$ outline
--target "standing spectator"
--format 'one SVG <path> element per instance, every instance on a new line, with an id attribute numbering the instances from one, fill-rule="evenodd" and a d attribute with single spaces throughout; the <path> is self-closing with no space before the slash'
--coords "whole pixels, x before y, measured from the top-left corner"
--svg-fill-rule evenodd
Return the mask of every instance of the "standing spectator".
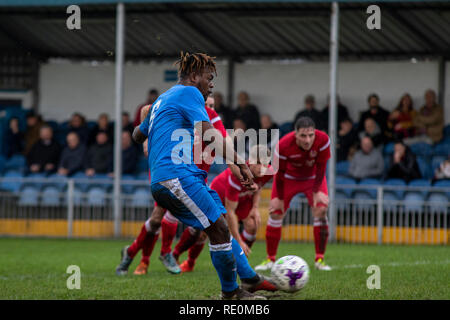
<path id="1" fill-rule="evenodd" d="M 154 89 L 150 89 L 152 90 L 149 90 L 147 96 L 146 101 L 138 106 L 136 110 L 135 117 L 133 125 L 134 127 L 139 126 L 141 122 L 140 119 L 141 110 L 144 106 L 153 104 L 156 99 L 158 98 L 159 94 L 158 90 Z"/>
<path id="2" fill-rule="evenodd" d="M 338 132 L 336 149 L 337 147 L 337 161 L 348 161 L 350 153 L 353 148 L 355 148 L 358 142 L 356 131 L 351 120 L 348 118 L 340 122 L 340 128 Z"/>
<path id="3" fill-rule="evenodd" d="M 71 132 L 66 136 L 67 145 L 62 152 L 61 157 L 59 163 L 58 174 L 66 176 L 70 176 L 76 172 L 83 169 L 83 165 L 84 159 L 86 152 L 86 146 L 80 142 L 79 135 L 75 132 Z"/>
<path id="4" fill-rule="evenodd" d="M 127 112 L 122 112 L 122 130 L 125 130 L 130 132 L 130 134 L 132 134 L 134 129 L 133 125 L 131 122 L 130 118 L 130 114 Z"/>
<path id="5" fill-rule="evenodd" d="M 226 129 L 231 129 L 233 126 L 233 121 L 235 117 L 234 112 L 230 107 L 226 106 L 223 102 L 223 95 L 219 92 L 214 92 L 213 96 L 215 101 L 214 106 L 215 111 L 219 114 Z"/>
<path id="6" fill-rule="evenodd" d="M 387 129 L 388 129 L 387 123 L 389 115 L 389 112 L 383 108 L 379 104 L 379 99 L 378 95 L 373 93 L 369 95 L 368 100 L 369 106 L 369 110 L 362 113 L 360 118 L 358 127 L 358 131 L 363 131 L 365 127 L 364 124 L 367 118 L 372 118 L 377 124 L 381 131 L 381 133 L 384 137 L 388 137 Z"/>
<path id="7" fill-rule="evenodd" d="M 323 130 L 324 126 L 322 120 L 322 116 L 321 112 L 316 109 L 315 106 L 315 97 L 312 95 L 307 95 L 304 100 L 305 106 L 305 108 L 297 113 L 294 119 L 294 125 L 300 117 L 307 117 L 311 118 L 314 122 L 318 130 Z"/>
<path id="8" fill-rule="evenodd" d="M 337 100 L 337 124 L 340 128 L 340 124 L 348 119 L 352 121 L 349 115 L 347 107 L 341 104 L 339 96 L 338 95 L 336 96 Z M 327 132 L 328 132 L 329 120 L 329 113 L 330 95 L 328 95 L 327 98 L 327 104 L 324 108 L 321 113 L 321 120 L 323 124 L 323 130 Z"/>
<path id="9" fill-rule="evenodd" d="M 447 159 L 441 163 L 439 167 L 436 169 L 434 178 L 435 180 L 442 179 L 450 179 L 450 154 Z"/>
<path id="10" fill-rule="evenodd" d="M 53 138 L 53 129 L 49 126 L 45 125 L 41 127 L 39 134 L 39 139 L 31 149 L 27 157 L 27 161 L 29 169 L 32 173 L 42 172 L 49 173 L 56 171 L 56 169 L 60 155 L 60 147 L 57 142 Z"/>
<path id="11" fill-rule="evenodd" d="M 271 130 L 279 129 L 278 125 L 274 122 L 272 120 L 271 116 L 267 114 L 265 114 L 261 116 L 261 129 L 266 129 L 267 131 L 267 146 L 269 150 L 273 150 L 275 149 L 271 149 L 276 145 L 278 138 L 279 140 L 279 135 L 272 135 L 272 131 Z"/>
<path id="12" fill-rule="evenodd" d="M 420 179 L 422 176 L 415 156 L 408 146 L 407 146 L 402 142 L 396 142 L 394 146 L 394 152 L 391 158 L 390 162 L 390 166 L 387 173 L 387 178 L 396 178 L 401 179 L 407 182 L 414 179 Z"/>
<path id="13" fill-rule="evenodd" d="M 260 127 L 260 114 L 257 107 L 250 103 L 250 99 L 248 93 L 243 91 L 238 94 L 238 107 L 236 111 L 236 118 L 240 118 L 245 124 L 247 129 L 253 129 L 258 130 Z"/>
<path id="14" fill-rule="evenodd" d="M 79 113 L 74 113 L 71 118 L 69 122 L 68 129 L 69 132 L 75 132 L 78 134 L 81 143 L 85 144 L 88 142 L 89 136 L 89 130 L 87 126 L 85 117 Z"/>
<path id="15" fill-rule="evenodd" d="M 419 142 L 425 142 L 430 144 L 439 142 L 443 138 L 444 120 L 444 112 L 443 107 L 439 105 L 436 101 L 436 93 L 430 89 L 425 92 L 425 105 L 421 107 L 417 115 L 414 120 L 414 124 L 416 128 L 417 136 L 410 140 L 408 140 L 408 144 Z"/>
<path id="16" fill-rule="evenodd" d="M 374 147 L 379 148 L 377 147 L 382 147 L 385 138 L 382 133 L 380 128 L 373 118 L 367 118 L 364 122 L 364 130 L 359 132 L 359 139 L 362 140 L 362 138 L 366 136 L 370 137 L 373 143 Z"/>
<path id="17" fill-rule="evenodd" d="M 132 140 L 130 132 L 126 130 L 122 132 L 122 174 L 132 174 L 136 171 L 136 167 L 138 159 L 138 151 L 135 145 Z"/>
<path id="18" fill-rule="evenodd" d="M 413 107 L 413 102 L 411 96 L 406 92 L 401 98 L 396 108 L 389 116 L 388 121 L 389 119 L 388 125 L 393 133 L 393 138 L 396 140 L 402 140 L 402 139 L 414 136 L 415 131 L 414 128 L 413 123 L 416 113 Z"/>
<path id="19" fill-rule="evenodd" d="M 108 140 L 108 135 L 103 131 L 99 131 L 96 136 L 96 143 L 90 146 L 86 155 L 85 162 L 84 160 L 85 173 L 88 177 L 100 173 L 104 174 L 113 172 L 113 150 L 111 145 Z"/>
<path id="20" fill-rule="evenodd" d="M 16 154 L 22 154 L 24 147 L 24 136 L 22 132 L 20 132 L 19 125 L 19 119 L 13 116 L 9 121 L 9 126 L 5 134 L 3 144 L 5 148 L 4 153 L 8 158 Z"/>
<path id="21" fill-rule="evenodd" d="M 109 116 L 105 113 L 103 113 L 99 115 L 97 123 L 91 130 L 90 134 L 89 135 L 88 145 L 91 145 L 95 143 L 97 135 L 100 132 L 105 132 L 108 137 L 108 141 L 112 143 L 114 136 L 114 130 L 113 126 L 109 121 Z"/>
<path id="22" fill-rule="evenodd" d="M 29 111 L 26 116 L 27 127 L 26 129 L 24 139 L 25 137 L 24 155 L 27 156 L 34 144 L 39 140 L 39 136 L 40 130 L 41 128 L 44 124 L 40 115 L 37 114 L 33 111 Z"/>
<path id="23" fill-rule="evenodd" d="M 373 143 L 370 137 L 364 137 L 361 141 L 361 149 L 356 152 L 350 163 L 349 173 L 352 177 L 356 179 L 373 178 L 379 178 L 382 176 L 384 168 L 384 162 L 381 150 L 373 147 Z"/>

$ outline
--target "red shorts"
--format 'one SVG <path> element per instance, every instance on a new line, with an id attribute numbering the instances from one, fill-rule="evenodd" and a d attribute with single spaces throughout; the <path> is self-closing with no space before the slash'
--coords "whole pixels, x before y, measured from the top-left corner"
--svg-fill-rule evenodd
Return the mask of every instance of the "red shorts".
<path id="1" fill-rule="evenodd" d="M 235 212 L 238 218 L 238 222 L 239 221 L 245 220 L 248 216 L 253 206 L 253 204 L 251 200 L 249 201 L 240 201 L 237 208 Z"/>
<path id="2" fill-rule="evenodd" d="M 314 179 L 302 180 L 297 180 L 289 179 L 284 177 L 280 177 L 280 174 L 276 174 L 273 181 L 271 198 L 279 198 L 284 200 L 284 209 L 285 211 L 289 208 L 291 200 L 295 195 L 299 193 L 303 193 L 307 198 L 310 207 L 313 207 L 313 186 L 315 181 Z M 323 180 L 319 188 L 319 191 L 327 195 L 328 193 L 326 177 L 324 176 Z M 277 190 L 276 183 L 277 179 L 281 179 L 279 178 L 284 179 L 284 186 L 283 191 Z M 326 205 L 322 203 L 318 203 L 317 207 L 318 206 L 326 207 Z"/>

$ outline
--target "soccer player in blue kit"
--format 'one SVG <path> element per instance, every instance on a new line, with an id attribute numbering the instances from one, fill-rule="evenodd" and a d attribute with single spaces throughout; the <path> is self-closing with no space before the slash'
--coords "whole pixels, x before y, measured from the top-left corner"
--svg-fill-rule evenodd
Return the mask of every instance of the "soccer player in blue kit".
<path id="1" fill-rule="evenodd" d="M 251 268 L 243 251 L 236 240 L 231 237 L 226 221 L 223 215 L 226 211 L 217 193 L 205 184 L 206 172 L 198 168 L 194 162 L 194 156 L 192 151 L 194 139 L 194 129 L 198 130 L 204 139 L 206 133 L 213 138 L 204 142 L 216 144 L 216 153 L 231 163 L 232 170 L 244 186 L 251 190 L 253 183 L 252 174 L 245 162 L 235 152 L 232 144 L 220 135 L 211 124 L 205 109 L 205 100 L 211 92 L 214 85 L 212 81 L 216 72 L 215 62 L 212 57 L 202 53 L 181 53 L 181 58 L 177 61 L 179 82 L 160 96 L 154 103 L 150 112 L 140 126 L 134 129 L 133 138 L 138 143 L 142 143 L 148 138 L 149 167 L 151 174 L 151 189 L 153 197 L 160 206 L 168 210 L 183 223 L 206 232 L 210 241 L 210 257 L 220 279 L 223 299 L 261 300 L 266 298 L 251 292 L 263 281 L 269 281 L 263 276 L 258 274 Z M 237 284 L 237 273 L 241 279 L 242 287 Z"/>

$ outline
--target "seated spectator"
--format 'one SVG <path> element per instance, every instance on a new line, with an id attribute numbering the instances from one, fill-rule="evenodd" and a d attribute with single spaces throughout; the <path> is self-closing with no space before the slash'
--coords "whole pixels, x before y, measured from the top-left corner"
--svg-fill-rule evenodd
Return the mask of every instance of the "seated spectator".
<path id="1" fill-rule="evenodd" d="M 53 131 L 51 127 L 45 125 L 41 127 L 39 135 L 39 139 L 31 149 L 27 157 L 27 162 L 29 169 L 32 173 L 42 172 L 49 173 L 56 171 L 57 166 L 60 155 L 61 150 L 59 145 L 53 138 Z"/>
<path id="2" fill-rule="evenodd" d="M 384 162 L 381 150 L 373 147 L 373 143 L 370 137 L 364 137 L 361 141 L 361 149 L 356 152 L 352 159 L 350 163 L 349 172 L 350 176 L 356 179 L 373 178 L 379 178 L 382 176 L 384 168 Z"/>
<path id="3" fill-rule="evenodd" d="M 322 121 L 322 113 L 315 108 L 315 97 L 312 95 L 307 95 L 304 100 L 305 106 L 305 108 L 297 113 L 294 119 L 293 123 L 295 124 L 300 117 L 308 117 L 312 119 L 316 125 L 317 130 L 324 130 L 324 125 Z"/>
<path id="4" fill-rule="evenodd" d="M 247 129 L 253 129 L 258 130 L 260 127 L 260 114 L 257 107 L 250 103 L 250 99 L 248 93 L 243 91 L 238 94 L 238 107 L 235 113 L 236 118 L 240 118 L 244 122 Z"/>
<path id="5" fill-rule="evenodd" d="M 58 168 L 58 174 L 66 176 L 69 176 L 78 171 L 83 169 L 84 159 L 86 152 L 86 146 L 81 143 L 77 133 L 71 132 L 66 136 L 67 145 L 64 149 L 61 155 Z"/>
<path id="6" fill-rule="evenodd" d="M 122 132 L 122 174 L 133 174 L 136 170 L 137 163 L 138 159 L 138 151 L 136 147 L 133 143 L 132 138 L 130 132 L 126 130 Z"/>
<path id="7" fill-rule="evenodd" d="M 393 131 L 392 137 L 396 140 L 401 140 L 409 137 L 413 137 L 415 133 L 413 123 L 416 113 L 413 107 L 413 102 L 411 96 L 408 94 L 404 94 L 401 98 L 399 103 L 395 110 L 389 115 L 388 122 L 388 127 Z"/>
<path id="8" fill-rule="evenodd" d="M 396 178 L 401 179 L 407 182 L 414 179 L 420 179 L 422 176 L 414 154 L 409 147 L 402 142 L 396 142 L 394 146 L 394 152 L 391 157 L 390 166 L 387 172 L 387 179 Z"/>
<path id="9" fill-rule="evenodd" d="M 29 153 L 31 149 L 36 143 L 39 139 L 39 135 L 41 127 L 45 124 L 44 123 L 40 115 L 37 114 L 33 111 L 31 111 L 27 113 L 26 118 L 27 125 L 24 137 L 25 141 L 24 150 L 24 154 L 25 156 Z"/>
<path id="10" fill-rule="evenodd" d="M 69 132 L 75 132 L 78 134 L 81 143 L 85 144 L 88 142 L 89 136 L 89 130 L 86 123 L 85 117 L 79 113 L 74 113 L 71 118 L 69 122 L 68 129 Z"/>
<path id="11" fill-rule="evenodd" d="M 153 104 L 159 96 L 158 90 L 154 89 L 150 89 L 152 90 L 149 90 L 147 96 L 146 101 L 138 106 L 136 110 L 135 117 L 133 124 L 133 127 L 139 126 L 141 122 L 140 116 L 141 112 L 141 110 L 144 106 Z"/>
<path id="12" fill-rule="evenodd" d="M 96 138 L 99 132 L 105 132 L 108 137 L 108 141 L 112 143 L 113 142 L 114 134 L 114 129 L 113 125 L 109 122 L 109 116 L 105 113 L 101 113 L 98 118 L 97 123 L 91 130 L 89 136 L 88 145 L 92 145 L 96 142 Z"/>
<path id="13" fill-rule="evenodd" d="M 369 110 L 362 113 L 359 122 L 358 127 L 358 131 L 363 131 L 365 128 L 365 122 L 367 118 L 372 118 L 377 124 L 384 138 L 389 138 L 388 128 L 387 121 L 388 123 L 389 112 L 383 108 L 379 104 L 379 99 L 378 95 L 373 93 L 369 95 L 368 100 L 369 106 Z"/>
<path id="14" fill-rule="evenodd" d="M 341 104 L 339 96 L 337 94 L 337 124 L 339 128 L 340 124 L 348 119 L 352 122 L 351 118 L 349 115 L 347 107 Z M 327 104 L 324 108 L 321 113 L 321 120 L 323 124 L 323 130 L 327 132 L 328 132 L 329 120 L 329 109 L 330 97 L 328 94 L 327 99 Z"/>
<path id="15" fill-rule="evenodd" d="M 219 114 L 226 129 L 231 129 L 233 126 L 233 121 L 235 117 L 234 111 L 223 103 L 223 95 L 219 92 L 214 92 L 213 96 L 215 101 L 214 106 L 215 111 Z"/>
<path id="16" fill-rule="evenodd" d="M 111 145 L 108 140 L 108 135 L 102 131 L 98 131 L 96 138 L 96 143 L 90 146 L 86 155 L 84 163 L 85 173 L 88 176 L 92 176 L 99 173 L 103 174 L 107 174 L 113 172 L 113 150 Z"/>
<path id="17" fill-rule="evenodd" d="M 358 139 L 357 137 L 356 130 L 353 126 L 352 121 L 348 118 L 340 122 L 340 128 L 338 132 L 336 149 L 337 147 L 337 161 L 347 161 L 349 158 L 351 150 L 355 148 L 358 143 Z"/>
<path id="18" fill-rule="evenodd" d="M 24 133 L 20 132 L 19 125 L 19 118 L 14 117 L 9 120 L 9 126 L 5 134 L 3 143 L 4 147 L 4 153 L 6 157 L 10 157 L 17 154 L 22 154 L 24 147 Z"/>
<path id="19" fill-rule="evenodd" d="M 409 144 L 423 142 L 431 144 L 436 143 L 442 140 L 443 136 L 444 122 L 444 112 L 443 107 L 439 105 L 436 101 L 436 93 L 430 89 L 425 92 L 425 105 L 419 109 L 418 113 L 414 120 L 414 125 L 416 129 L 416 137 L 404 141 Z"/>
<path id="20" fill-rule="evenodd" d="M 450 179 L 450 155 L 447 159 L 441 163 L 439 167 L 436 169 L 434 178 L 435 180 L 442 179 Z"/>
<path id="21" fill-rule="evenodd" d="M 248 136 L 244 135 L 247 128 L 245 123 L 241 118 L 237 118 L 233 120 L 233 124 L 234 136 L 233 136 L 235 151 L 242 157 L 246 159 L 248 159 L 249 149 L 250 142 Z"/>
<path id="22" fill-rule="evenodd" d="M 364 130 L 360 131 L 358 135 L 360 140 L 364 137 L 366 136 L 370 137 L 373 143 L 375 148 L 377 148 L 383 145 L 384 141 L 384 137 L 379 126 L 378 125 L 372 118 L 367 118 L 364 122 Z"/>
<path id="23" fill-rule="evenodd" d="M 130 116 L 128 112 L 122 112 L 122 130 L 126 130 L 127 131 L 131 133 L 129 134 L 132 134 L 134 129 L 133 125 L 130 120 Z"/>
<path id="24" fill-rule="evenodd" d="M 265 114 L 261 116 L 261 129 L 266 129 L 267 131 L 267 146 L 271 151 L 278 141 L 277 140 L 279 139 L 279 135 L 275 135 L 275 133 L 274 132 L 272 136 L 272 132 L 271 130 L 279 129 L 278 125 L 274 122 L 272 120 L 271 116 L 267 114 Z"/>

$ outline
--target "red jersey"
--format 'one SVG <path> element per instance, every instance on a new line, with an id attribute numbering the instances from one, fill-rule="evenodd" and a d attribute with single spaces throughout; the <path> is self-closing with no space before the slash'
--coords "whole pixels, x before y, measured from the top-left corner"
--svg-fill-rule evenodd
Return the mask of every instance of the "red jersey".
<path id="1" fill-rule="evenodd" d="M 328 136 L 325 132 L 315 129 L 315 140 L 310 150 L 306 151 L 302 149 L 296 144 L 295 135 L 295 131 L 289 133 L 282 138 L 280 140 L 275 150 L 275 156 L 279 158 L 279 171 L 283 176 L 283 178 L 298 180 L 303 180 L 316 179 L 316 164 L 326 164 L 331 155 L 330 152 L 330 140 Z"/>
<path id="2" fill-rule="evenodd" d="M 230 168 L 228 168 L 212 180 L 211 188 L 217 192 L 223 203 L 225 203 L 225 198 L 231 201 L 239 202 L 239 205 L 247 201 L 251 203 L 253 199 L 254 192 L 247 190 L 233 174 Z M 272 179 L 273 175 L 271 174 L 267 174 L 261 177 L 253 179 L 254 183 L 258 185 L 259 188 L 261 188 L 268 182 Z M 268 173 L 272 172 L 272 168 L 269 166 Z"/>

